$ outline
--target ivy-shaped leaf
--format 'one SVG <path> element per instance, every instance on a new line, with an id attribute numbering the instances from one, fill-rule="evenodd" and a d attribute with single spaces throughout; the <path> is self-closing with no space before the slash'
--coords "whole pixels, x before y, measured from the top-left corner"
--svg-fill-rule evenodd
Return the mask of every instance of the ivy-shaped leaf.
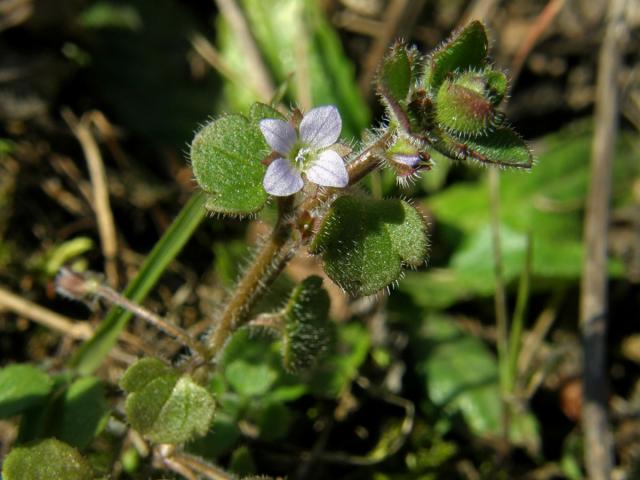
<path id="1" fill-rule="evenodd" d="M 400 277 L 403 266 L 417 266 L 423 262 L 427 254 L 428 244 L 426 233 L 426 226 L 420 214 L 409 203 L 399 200 L 374 200 L 358 197 L 344 196 L 337 199 L 332 205 L 324 218 L 319 230 L 310 247 L 311 253 L 322 253 L 325 273 L 342 288 L 353 296 L 371 295 L 388 286 Z"/>
<path id="2" fill-rule="evenodd" d="M 262 184 L 266 168 L 260 161 L 269 153 L 269 149 L 259 128 L 256 120 L 250 120 L 242 115 L 234 114 L 224 116 L 205 125 L 196 135 L 191 146 L 191 157 L 194 174 L 199 185 L 208 195 L 206 208 L 217 213 L 241 216 L 256 212 L 262 208 L 268 197 Z"/>
<path id="3" fill-rule="evenodd" d="M 119 384 L 125 389 L 131 388 L 124 405 L 130 425 L 156 443 L 183 443 L 195 437 L 204 435 L 208 430 L 215 411 L 215 401 L 207 390 L 193 381 L 188 375 L 179 376 L 178 372 L 166 366 L 156 359 L 142 359 L 130 367 Z"/>

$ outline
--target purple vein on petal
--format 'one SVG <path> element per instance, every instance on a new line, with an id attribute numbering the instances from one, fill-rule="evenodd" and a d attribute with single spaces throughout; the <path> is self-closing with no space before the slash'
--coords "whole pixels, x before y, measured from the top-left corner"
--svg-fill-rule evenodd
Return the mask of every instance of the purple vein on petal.
<path id="1" fill-rule="evenodd" d="M 301 175 L 289 161 L 283 158 L 277 158 L 268 167 L 263 181 L 263 185 L 267 193 L 276 196 L 287 196 L 297 192 L 303 187 L 303 181 Z"/>
<path id="2" fill-rule="evenodd" d="M 342 121 L 339 112 L 335 106 L 330 105 L 314 108 L 305 114 L 300 125 L 300 136 L 301 140 L 316 149 L 326 148 L 337 142 L 342 128 Z"/>
<path id="3" fill-rule="evenodd" d="M 347 171 L 342 158 L 335 152 L 330 149 L 320 153 L 318 157 L 309 168 L 305 172 L 308 179 L 312 182 L 322 186 L 339 187 L 344 187 L 348 185 L 349 180 Z"/>
<path id="4" fill-rule="evenodd" d="M 275 119 L 262 119 L 259 124 L 260 129 L 267 143 L 272 149 L 274 151 L 286 156 L 296 141 L 297 137 L 296 133 L 293 127 L 283 120 Z"/>

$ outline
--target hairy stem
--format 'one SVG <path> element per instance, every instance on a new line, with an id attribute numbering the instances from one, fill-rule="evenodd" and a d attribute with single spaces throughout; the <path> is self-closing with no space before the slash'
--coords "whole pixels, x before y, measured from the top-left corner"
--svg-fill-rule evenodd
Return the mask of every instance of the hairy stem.
<path id="1" fill-rule="evenodd" d="M 265 289 L 280 273 L 292 256 L 294 246 L 291 240 L 293 229 L 287 219 L 293 204 L 293 197 L 286 197 L 279 200 L 279 214 L 277 222 L 270 236 L 261 249 L 254 262 L 244 275 L 238 284 L 233 295 L 229 300 L 217 324 L 209 344 L 210 356 L 215 356 L 221 351 L 230 335 L 245 321 L 251 308 L 261 296 Z"/>

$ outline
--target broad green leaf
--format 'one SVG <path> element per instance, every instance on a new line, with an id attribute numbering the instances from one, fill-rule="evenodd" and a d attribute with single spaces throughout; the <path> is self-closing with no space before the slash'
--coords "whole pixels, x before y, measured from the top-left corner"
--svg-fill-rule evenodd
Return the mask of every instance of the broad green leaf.
<path id="1" fill-rule="evenodd" d="M 427 59 L 423 84 L 436 92 L 450 73 L 460 73 L 466 70 L 483 68 L 486 64 L 488 51 L 488 41 L 485 29 L 482 23 L 478 21 L 473 21 L 461 30 L 456 32 Z"/>
<path id="2" fill-rule="evenodd" d="M 136 276 L 129 284 L 124 291 L 124 296 L 140 304 L 154 286 L 167 267 L 180 252 L 205 217 L 204 204 L 206 200 L 206 195 L 200 192 L 192 196 L 188 203 L 184 206 L 169 228 L 163 235 L 146 258 Z M 70 366 L 75 368 L 80 373 L 86 375 L 98 368 L 116 342 L 119 334 L 125 327 L 132 314 L 120 308 L 116 307 L 111 309 L 94 334 L 92 338 L 83 344 L 70 361 Z"/>
<path id="3" fill-rule="evenodd" d="M 228 382 L 238 394 L 249 397 L 263 395 L 269 390 L 277 378 L 277 372 L 272 369 L 267 365 L 263 364 L 255 364 L 249 363 L 243 360 L 235 360 L 225 368 L 225 376 Z"/>
<path id="4" fill-rule="evenodd" d="M 94 478 L 91 468 L 86 460 L 72 447 L 54 438 L 51 438 L 27 445 L 14 448 L 6 458 L 3 465 L 2 474 L 4 480 L 90 480 Z"/>
<path id="5" fill-rule="evenodd" d="M 215 411 L 215 403 L 210 393 L 187 376 L 179 377 L 174 374 L 168 374 L 156 378 L 145 385 L 142 389 L 130 394 L 127 398 L 125 406 L 128 419 L 132 426 L 153 441 L 157 443 L 170 443 L 174 444 L 186 442 L 196 436 L 202 436 L 208 431 Z"/>
<path id="6" fill-rule="evenodd" d="M 266 201 L 267 195 L 262 183 L 266 168 L 261 161 L 270 151 L 257 124 L 240 115 L 228 115 L 213 121 L 202 128 L 196 135 L 191 146 L 191 157 L 194 174 L 199 185 L 207 194 L 206 208 L 217 213 L 242 216 L 253 213 L 261 209 Z"/>
<path id="7" fill-rule="evenodd" d="M 109 411 L 106 401 L 104 388 L 101 381 L 94 377 L 82 377 L 71 384 L 58 404 L 59 407 L 56 412 L 56 416 L 53 420 L 55 437 L 73 446 L 81 449 L 87 447 L 106 425 L 108 419 Z"/>
<path id="8" fill-rule="evenodd" d="M 329 340 L 328 319 L 330 300 L 327 292 L 322 286 L 322 278 L 315 276 L 310 276 L 294 289 L 283 313 L 284 325 L 284 331 L 282 337 L 282 346 L 283 364 L 286 370 L 293 372 L 300 372 L 311 368 L 315 363 L 318 357 L 326 348 Z"/>
<path id="9" fill-rule="evenodd" d="M 129 393 L 133 393 L 142 389 L 150 382 L 156 378 L 173 372 L 173 369 L 157 358 L 151 357 L 145 357 L 137 361 L 126 370 L 119 382 L 120 387 Z"/>
<path id="10" fill-rule="evenodd" d="M 475 435 L 497 437 L 501 434 L 501 422 L 502 416 L 497 361 L 494 355 L 479 339 L 460 330 L 451 317 L 433 315 L 424 319 L 420 328 L 413 340 L 414 353 L 418 360 L 417 371 L 424 379 L 429 399 L 449 413 L 460 412 Z M 532 452 L 538 452 L 540 441 L 537 423 L 530 413 L 516 412 L 511 419 L 510 438 L 517 445 L 525 446 Z"/>
<path id="11" fill-rule="evenodd" d="M 324 218 L 319 230 L 310 247 L 311 253 L 322 253 L 324 270 L 334 282 L 353 296 L 370 295 L 388 286 L 399 278 L 403 265 L 417 266 L 425 259 L 428 246 L 425 223 L 415 209 L 405 202 L 398 200 L 373 200 L 359 197 L 343 196 L 334 201 Z"/>
<path id="12" fill-rule="evenodd" d="M 5 418 L 20 413 L 29 408 L 39 404 L 43 403 L 51 390 L 53 383 L 51 379 L 46 373 L 34 366 L 26 364 L 14 364 L 0 369 L 0 418 Z"/>

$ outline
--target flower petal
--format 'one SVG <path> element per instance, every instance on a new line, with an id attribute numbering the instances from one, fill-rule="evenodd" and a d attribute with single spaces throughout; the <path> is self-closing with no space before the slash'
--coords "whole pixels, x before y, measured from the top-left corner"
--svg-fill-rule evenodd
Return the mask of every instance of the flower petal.
<path id="1" fill-rule="evenodd" d="M 303 187 L 303 180 L 301 175 L 289 161 L 283 158 L 277 158 L 268 167 L 263 181 L 263 185 L 267 193 L 276 196 L 287 196 L 297 192 Z"/>
<path id="2" fill-rule="evenodd" d="M 326 148 L 333 144 L 338 140 L 342 126 L 342 121 L 336 106 L 330 105 L 315 108 L 306 113 L 303 118 L 300 125 L 300 137 L 303 142 L 316 149 Z"/>
<path id="3" fill-rule="evenodd" d="M 276 119 L 264 119 L 259 122 L 260 129 L 267 143 L 274 151 L 286 156 L 296 141 L 297 137 L 295 130 L 290 124 L 282 120 Z"/>
<path id="4" fill-rule="evenodd" d="M 331 150 L 327 150 L 320 153 L 317 158 L 306 171 L 305 174 L 310 181 L 319 185 L 335 187 L 344 187 L 348 185 L 349 179 L 348 174 L 343 159 L 335 152 Z"/>

